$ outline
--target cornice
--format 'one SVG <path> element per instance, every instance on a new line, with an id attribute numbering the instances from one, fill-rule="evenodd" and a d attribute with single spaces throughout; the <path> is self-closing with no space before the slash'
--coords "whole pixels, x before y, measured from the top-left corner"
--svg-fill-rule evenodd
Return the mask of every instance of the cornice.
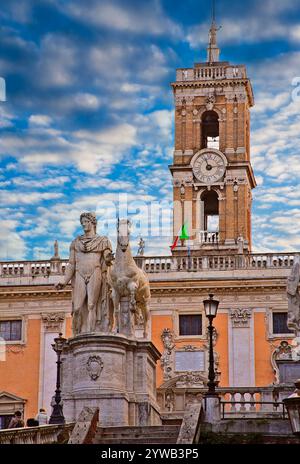
<path id="1" fill-rule="evenodd" d="M 55 300 L 59 299 L 63 299 L 70 298 L 71 294 L 71 286 L 61 291 L 54 290 L 49 287 L 47 288 L 37 285 L 23 287 L 19 286 L 10 286 L 0 287 L 0 299 L 14 299 L 12 300 L 21 299 L 23 300 L 35 298 L 39 299 L 50 298 Z"/>
<path id="2" fill-rule="evenodd" d="M 250 80 L 247 78 L 235 78 L 231 79 L 205 80 L 181 81 L 177 81 L 170 84 L 173 89 L 174 94 L 177 88 L 203 88 L 212 87 L 210 88 L 217 87 L 235 87 L 239 85 L 244 85 L 246 88 L 250 106 L 254 106 L 254 98 L 252 86 Z"/>
<path id="3" fill-rule="evenodd" d="M 277 279 L 223 279 L 211 279 L 183 280 L 179 278 L 170 280 L 150 281 L 150 285 L 151 295 L 189 295 L 214 293 L 219 294 L 229 294 L 238 292 L 239 294 L 263 292 L 285 292 L 286 286 L 286 279 L 279 278 Z M 48 287 L 36 286 L 16 287 L 13 286 L 0 288 L 0 300 L 22 300 L 38 299 L 42 300 L 46 299 L 55 300 L 70 300 L 71 296 L 71 286 L 60 291 Z"/>

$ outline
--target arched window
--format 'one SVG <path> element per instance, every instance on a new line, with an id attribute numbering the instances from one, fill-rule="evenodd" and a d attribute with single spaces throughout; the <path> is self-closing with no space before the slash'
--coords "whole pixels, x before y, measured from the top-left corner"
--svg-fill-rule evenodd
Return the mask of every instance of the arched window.
<path id="1" fill-rule="evenodd" d="M 214 111 L 207 111 L 203 113 L 201 123 L 202 133 L 201 148 L 214 148 L 219 149 L 219 120 L 218 114 Z"/>

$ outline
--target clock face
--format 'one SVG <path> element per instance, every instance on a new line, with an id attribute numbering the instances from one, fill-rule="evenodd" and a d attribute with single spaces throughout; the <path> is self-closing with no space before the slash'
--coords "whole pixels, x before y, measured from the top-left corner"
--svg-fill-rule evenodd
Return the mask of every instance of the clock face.
<path id="1" fill-rule="evenodd" d="M 200 155 L 199 156 L 194 163 L 193 168 L 193 172 L 196 178 L 200 181 L 206 184 L 210 184 L 216 182 L 224 175 L 226 167 L 223 158 L 218 154 L 214 152 L 207 152 Z"/>

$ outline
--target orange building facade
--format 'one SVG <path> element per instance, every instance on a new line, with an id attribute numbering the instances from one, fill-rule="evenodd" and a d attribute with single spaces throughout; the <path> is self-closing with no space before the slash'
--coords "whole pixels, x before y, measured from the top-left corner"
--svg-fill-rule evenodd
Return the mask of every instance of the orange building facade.
<path id="1" fill-rule="evenodd" d="M 233 390 L 261 395 L 280 383 L 280 361 L 290 357 L 289 345 L 294 336 L 287 327 L 286 281 L 294 261 L 294 253 L 252 254 L 251 249 L 251 191 L 256 185 L 251 163 L 250 140 L 250 109 L 254 103 L 251 85 L 244 66 L 219 61 L 219 51 L 216 41 L 216 27 L 212 23 L 207 62 L 195 64 L 193 68 L 177 69 L 176 80 L 172 85 L 175 101 L 175 135 L 174 160 L 170 168 L 173 178 L 174 208 L 174 239 L 184 223 L 188 226 L 190 237 L 178 241 L 170 257 L 138 257 L 137 262 L 149 276 L 151 291 L 151 340 L 163 355 L 157 367 L 158 396 L 162 411 L 166 416 L 182 414 L 187 401 L 205 388 L 208 369 L 208 350 L 207 323 L 203 309 L 203 301 L 211 292 L 221 302 L 215 322 L 214 340 L 215 370 L 219 387 L 225 391 Z M 66 337 L 71 337 L 71 286 L 57 292 L 54 287 L 64 273 L 67 263 L 55 256 L 47 261 L 23 262 L 0 262 L 0 427 L 5 428 L 14 410 L 22 410 L 26 419 L 35 416 L 41 406 L 50 414 L 56 379 L 56 356 L 50 344 L 60 331 Z"/>

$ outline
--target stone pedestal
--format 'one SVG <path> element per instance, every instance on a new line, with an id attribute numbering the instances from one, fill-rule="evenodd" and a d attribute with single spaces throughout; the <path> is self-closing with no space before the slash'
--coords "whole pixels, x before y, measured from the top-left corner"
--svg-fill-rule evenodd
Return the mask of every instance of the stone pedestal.
<path id="1" fill-rule="evenodd" d="M 221 419 L 220 402 L 220 398 L 217 396 L 206 396 L 204 399 L 205 410 L 204 417 L 204 422 L 214 424 L 214 423 L 218 423 Z"/>
<path id="2" fill-rule="evenodd" d="M 64 415 L 67 421 L 76 421 L 83 407 L 99 407 L 99 422 L 101 426 L 127 426 L 160 425 L 159 407 L 156 401 L 156 363 L 161 355 L 150 341 L 138 340 L 120 335 L 82 334 L 68 340 L 62 355 L 62 394 Z"/>

